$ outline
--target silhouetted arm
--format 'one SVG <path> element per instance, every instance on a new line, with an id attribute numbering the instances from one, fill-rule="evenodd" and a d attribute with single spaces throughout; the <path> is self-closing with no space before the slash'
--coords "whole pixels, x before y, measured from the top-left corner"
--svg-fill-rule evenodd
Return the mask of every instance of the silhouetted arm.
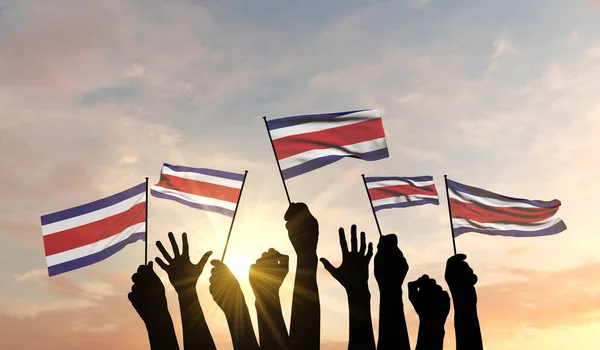
<path id="1" fill-rule="evenodd" d="M 378 283 L 380 292 L 379 325 L 379 335 L 377 347 L 378 350 L 411 350 L 404 310 L 402 285 L 408 271 L 408 265 L 406 260 L 397 245 L 397 239 L 396 235 L 391 234 L 380 237 L 378 245 L 378 250 L 374 260 L 374 269 L 375 277 Z"/>
<path id="2" fill-rule="evenodd" d="M 212 259 L 211 264 L 215 267 L 211 270 L 210 285 L 209 290 L 215 301 L 224 312 L 226 317 L 232 339 L 233 346 L 235 350 L 258 350 L 259 348 L 251 321 L 249 312 L 240 285 L 227 266 L 220 261 Z"/>
<path id="3" fill-rule="evenodd" d="M 249 273 L 249 281 L 255 295 L 256 300 L 255 305 L 256 307 L 259 330 L 260 346 L 262 350 L 284 350 L 289 349 L 289 338 L 286 326 L 283 317 L 279 294 L 279 291 L 284 279 L 288 272 L 289 257 L 278 252 L 271 248 L 260 257 L 251 267 Z"/>
<path id="4" fill-rule="evenodd" d="M 415 309 L 420 319 L 416 350 L 439 350 L 443 349 L 443 341 L 445 334 L 444 326 L 449 312 L 450 304 L 450 299 L 448 293 L 442 290 L 441 286 L 437 285 L 435 280 L 424 275 L 416 281 L 408 283 L 409 294 L 409 298 Z"/>
<path id="5" fill-rule="evenodd" d="M 130 302 L 144 322 L 148 333 L 150 348 L 153 350 L 179 350 L 178 342 L 176 337 L 172 320 L 168 310 L 164 286 L 153 270 L 153 265 L 151 261 L 148 265 L 141 265 L 132 277 L 133 284 L 132 290 L 128 295 Z"/>
<path id="6" fill-rule="evenodd" d="M 190 259 L 187 234 L 183 232 L 182 239 L 182 251 L 180 255 L 178 246 L 171 231 L 168 236 L 174 253 L 173 258 L 169 255 L 160 241 L 156 243 L 159 250 L 167 263 L 163 262 L 162 258 L 156 258 L 157 263 L 167 274 L 178 295 L 182 322 L 184 350 L 190 350 L 199 349 L 215 350 L 216 348 L 202 310 L 199 300 L 196 287 L 198 279 L 208 259 L 212 252 L 206 252 L 198 264 L 193 264 Z"/>
<path id="7" fill-rule="evenodd" d="M 458 254 L 449 258 L 447 262 L 445 277 L 452 294 L 454 309 L 454 323 L 457 349 L 462 350 L 483 350 L 483 343 L 477 310 L 477 297 L 475 287 L 478 279 L 466 261 L 466 255 L 462 254 Z"/>
<path id="8" fill-rule="evenodd" d="M 290 327 L 290 347 L 295 350 L 318 350 L 320 346 L 320 302 L 317 283 L 317 272 L 318 260 L 316 251 L 319 232 L 317 220 L 312 216 L 305 204 L 301 203 L 292 203 L 285 214 L 286 226 L 290 240 L 297 254 L 297 266 L 294 286 Z"/>
<path id="9" fill-rule="evenodd" d="M 368 243 L 368 251 L 366 242 L 365 233 L 361 231 L 360 238 L 360 251 L 357 247 L 357 230 L 356 225 L 352 225 L 351 230 L 351 251 L 348 250 L 344 229 L 340 227 L 339 232 L 340 244 L 343 258 L 342 263 L 339 267 L 335 268 L 327 259 L 323 258 L 321 260 L 325 268 L 345 289 L 347 293 L 349 309 L 349 338 L 348 349 L 353 350 L 364 350 L 375 349 L 375 343 L 372 326 L 372 322 L 370 304 L 370 293 L 368 287 L 368 265 L 373 254 L 372 247 L 372 243 Z"/>

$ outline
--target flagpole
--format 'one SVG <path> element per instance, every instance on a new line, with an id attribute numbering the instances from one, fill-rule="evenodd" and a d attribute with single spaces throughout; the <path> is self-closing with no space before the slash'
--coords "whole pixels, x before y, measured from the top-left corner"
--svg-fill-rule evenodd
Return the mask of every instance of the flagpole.
<path id="1" fill-rule="evenodd" d="M 146 184 L 146 200 L 145 205 L 146 209 L 145 222 L 145 263 L 143 264 L 147 265 L 148 263 L 148 212 L 148 184 L 149 178 L 145 176 Z"/>
<path id="2" fill-rule="evenodd" d="M 230 226 L 229 231 L 226 242 L 221 260 L 222 263 L 224 260 L 225 253 L 226 253 L 232 230 L 235 220 L 241 197 L 245 182 L 248 171 L 246 170 L 245 172 L 243 181 L 240 190 L 236 206 Z"/>
<path id="3" fill-rule="evenodd" d="M 453 223 L 452 224 L 452 219 L 451 206 L 450 201 L 448 188 L 447 175 L 444 175 L 447 199 L 449 216 L 451 229 L 452 239 L 454 254 L 455 256 L 457 253 L 455 239 Z"/>
<path id="4" fill-rule="evenodd" d="M 368 197 L 369 201 L 375 220 L 379 233 L 380 236 L 382 236 L 382 233 L 378 220 L 373 204 L 366 181 L 364 174 L 361 174 L 363 181 Z"/>
<path id="5" fill-rule="evenodd" d="M 287 199 L 289 204 L 291 204 L 291 202 L 290 198 L 286 184 L 281 168 L 277 155 L 277 153 L 273 143 L 272 137 L 269 130 L 266 116 L 263 116 L 263 118 L 269 137 L 275 158 L 279 171 L 283 184 Z"/>

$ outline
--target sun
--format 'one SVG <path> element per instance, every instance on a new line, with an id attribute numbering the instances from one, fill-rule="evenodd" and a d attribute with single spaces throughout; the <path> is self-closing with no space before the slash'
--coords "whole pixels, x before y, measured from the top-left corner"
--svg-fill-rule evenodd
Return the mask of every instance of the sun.
<path id="1" fill-rule="evenodd" d="M 227 266 L 237 278 L 248 278 L 249 269 L 253 262 L 249 257 L 242 254 L 232 254 L 230 255 L 226 255 L 224 262 Z"/>

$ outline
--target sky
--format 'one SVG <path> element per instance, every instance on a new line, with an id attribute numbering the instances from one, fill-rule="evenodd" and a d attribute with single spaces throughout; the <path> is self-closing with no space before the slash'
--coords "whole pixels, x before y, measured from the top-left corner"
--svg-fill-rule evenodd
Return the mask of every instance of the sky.
<path id="1" fill-rule="evenodd" d="M 254 298 L 247 282 L 247 268 L 270 247 L 290 256 L 290 270 L 281 292 L 284 315 L 289 324 L 295 257 L 282 220 L 287 204 L 262 118 L 374 108 L 381 111 L 391 157 L 375 163 L 349 159 L 287 181 L 292 201 L 305 201 L 320 223 L 318 255 L 340 263 L 337 229 L 356 223 L 374 243 L 378 235 L 360 175 L 434 176 L 439 193 L 444 194 L 443 176 L 514 197 L 563 201 L 559 214 L 569 229 L 556 236 L 523 239 L 464 234 L 455 241 L 478 275 L 479 312 L 486 349 L 593 349 L 600 339 L 600 243 L 595 216 L 600 210 L 597 154 L 600 149 L 600 2 L 592 0 L 453 0 L 310 0 L 293 2 L 270 0 L 0 0 L 0 197 L 0 349 L 148 349 L 145 328 L 126 297 L 131 287 L 130 276 L 143 261 L 143 242 L 134 243 L 102 263 L 52 278 L 47 276 L 40 223 L 42 215 L 96 200 L 143 182 L 145 175 L 157 183 L 162 162 L 237 172 L 250 171 L 225 261 L 238 277 L 254 320 Z M 395 233 L 410 266 L 407 282 L 427 273 L 446 288 L 443 276 L 446 259 L 453 253 L 446 207 L 444 200 L 439 205 L 379 212 L 383 233 Z M 167 232 L 188 232 L 194 260 L 210 249 L 219 258 L 230 222 L 227 217 L 195 210 L 170 201 L 150 198 L 150 257 L 158 255 L 153 241 L 166 239 Z M 320 266 L 318 272 L 322 314 L 322 349 L 347 349 L 347 309 L 344 289 Z M 208 293 L 208 268 L 197 285 L 209 326 L 220 349 L 232 349 L 225 318 Z M 166 286 L 169 305 L 180 339 L 181 325 L 176 296 L 163 271 L 157 272 Z M 411 343 L 416 343 L 418 320 L 404 293 Z M 379 293 L 372 273 L 370 283 L 374 329 L 377 334 Z M 453 347 L 452 310 L 446 325 L 446 347 Z"/>

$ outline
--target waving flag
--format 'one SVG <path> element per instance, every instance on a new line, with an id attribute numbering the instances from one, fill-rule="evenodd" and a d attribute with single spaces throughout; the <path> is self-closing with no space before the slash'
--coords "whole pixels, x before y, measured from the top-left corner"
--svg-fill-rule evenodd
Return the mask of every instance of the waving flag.
<path id="1" fill-rule="evenodd" d="M 439 205 L 439 199 L 432 176 L 423 176 L 419 177 L 365 177 L 364 179 L 374 212 L 384 209 L 395 208 L 400 208 L 430 204 Z"/>
<path id="2" fill-rule="evenodd" d="M 447 183 L 454 235 L 458 236 L 467 232 L 473 232 L 491 235 L 522 237 L 529 237 L 549 235 L 560 233 L 566 229 L 566 225 L 556 214 L 562 202 L 555 200 L 550 201 L 532 200 L 508 197 L 482 189 L 469 186 L 447 179 Z"/>
<path id="3" fill-rule="evenodd" d="M 166 163 L 162 166 L 160 181 L 150 189 L 153 197 L 173 200 L 193 208 L 214 212 L 231 217 L 233 217 L 240 195 L 245 176 L 246 175 L 209 169 L 187 167 L 185 166 L 174 166 Z"/>
<path id="4" fill-rule="evenodd" d="M 272 144 L 279 164 L 283 179 L 289 179 L 333 163 L 345 157 L 358 158 L 367 161 L 374 161 L 389 157 L 382 121 L 378 110 L 360 110 L 347 112 L 296 116 L 275 119 L 266 122 L 272 140 Z"/>
<path id="5" fill-rule="evenodd" d="M 52 276 L 73 270 L 99 262 L 113 255 L 129 244 L 139 240 L 145 240 L 146 220 L 146 183 L 134 187 L 109 197 L 73 208 L 50 214 L 41 217 L 43 239 L 49 275 Z"/>

